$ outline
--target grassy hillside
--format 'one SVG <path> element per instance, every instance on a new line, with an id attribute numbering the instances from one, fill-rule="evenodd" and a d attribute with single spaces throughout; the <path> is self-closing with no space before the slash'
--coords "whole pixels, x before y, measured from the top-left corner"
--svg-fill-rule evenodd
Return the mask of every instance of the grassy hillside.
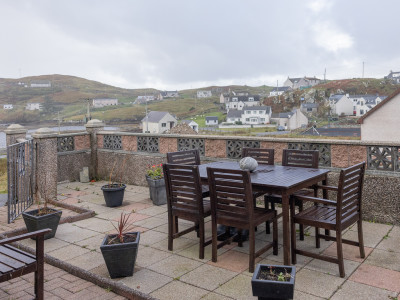
<path id="1" fill-rule="evenodd" d="M 7 158 L 1 158 L 0 161 L 0 194 L 7 193 Z"/>

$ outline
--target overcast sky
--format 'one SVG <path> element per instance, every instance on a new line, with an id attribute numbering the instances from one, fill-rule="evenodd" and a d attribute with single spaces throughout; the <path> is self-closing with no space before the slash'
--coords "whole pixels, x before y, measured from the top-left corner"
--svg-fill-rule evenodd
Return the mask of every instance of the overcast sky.
<path id="1" fill-rule="evenodd" d="M 391 70 L 400 72 L 400 49 L 399 22 L 400 0 L 331 0 L 279 1 L 257 0 L 125 0 L 78 0 L 2 0 L 0 4 L 0 78 L 17 78 L 36 75 L 59 74 L 77 76 L 124 88 L 152 88 L 172 90 L 206 86 L 236 84 L 253 86 L 282 84 L 287 77 L 315 76 L 323 79 L 325 70 L 327 79 L 362 77 L 364 61 L 364 77 L 382 78 Z"/>

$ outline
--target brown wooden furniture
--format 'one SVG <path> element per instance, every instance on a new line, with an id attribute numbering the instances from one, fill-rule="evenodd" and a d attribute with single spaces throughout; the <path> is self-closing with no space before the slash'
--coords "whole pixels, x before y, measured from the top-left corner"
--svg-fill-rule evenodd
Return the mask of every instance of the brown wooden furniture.
<path id="1" fill-rule="evenodd" d="M 340 174 L 338 187 L 326 186 L 317 186 L 328 191 L 335 191 L 337 194 L 337 201 L 330 200 L 306 196 L 294 196 L 303 201 L 313 201 L 315 205 L 294 215 L 294 205 L 291 205 L 292 217 L 291 227 L 292 233 L 291 237 L 292 247 L 292 262 L 296 264 L 296 254 L 299 254 L 338 264 L 339 268 L 340 277 L 345 277 L 342 243 L 345 243 L 359 247 L 361 259 L 365 257 L 363 240 L 362 225 L 362 196 L 363 180 L 365 169 L 365 162 L 363 162 L 348 168 L 341 170 Z M 316 247 L 320 248 L 320 238 L 322 237 L 328 240 L 334 240 L 337 244 L 337 258 L 322 255 L 297 249 L 294 229 L 295 223 L 312 226 L 316 228 Z M 342 239 L 342 231 L 356 222 L 358 225 L 358 242 Z M 323 228 L 327 230 L 334 230 L 336 233 L 336 237 L 327 236 L 319 233 L 319 228 Z"/>
<path id="2" fill-rule="evenodd" d="M 35 272 L 35 281 L 34 290 L 36 295 L 35 299 L 43 299 L 44 291 L 44 235 L 52 231 L 50 229 L 45 229 L 1 240 L 0 241 L 0 283 L 14 278 L 19 277 L 32 272 Z M 10 243 L 33 237 L 36 237 L 36 255 L 33 255 L 16 248 L 10 245 Z"/>
<path id="3" fill-rule="evenodd" d="M 171 152 L 167 153 L 167 162 L 170 164 L 191 165 L 200 165 L 200 154 L 199 150 L 195 149 L 191 149 L 193 150 L 187 150 L 175 152 Z M 203 198 L 208 197 L 209 195 L 209 188 L 207 184 L 203 184 L 205 185 L 202 185 L 202 192 Z"/>
<path id="4" fill-rule="evenodd" d="M 307 168 L 318 168 L 319 151 L 315 150 L 298 150 L 284 149 L 282 159 L 282 166 L 287 166 Z M 271 209 L 275 209 L 275 204 L 282 203 L 282 199 L 280 195 L 275 195 L 265 195 L 264 198 L 266 207 L 271 206 Z M 301 190 L 296 192 L 295 195 L 316 195 L 316 188 L 314 192 L 309 190 Z M 303 202 L 297 198 L 294 205 L 298 207 L 299 211 L 303 211 Z M 304 226 L 300 224 L 300 240 L 304 240 Z M 266 231 L 268 234 L 270 231 L 269 224 L 267 224 Z M 280 215 L 277 216 L 280 217 Z"/>
<path id="5" fill-rule="evenodd" d="M 217 249 L 227 243 L 231 238 L 218 244 L 217 237 L 217 224 L 238 228 L 239 240 L 239 246 L 242 246 L 241 233 L 243 229 L 249 230 L 249 272 L 254 272 L 255 264 L 255 258 L 273 247 L 273 254 L 278 255 L 278 243 L 276 211 L 263 208 L 255 208 L 253 202 L 253 195 L 250 175 L 250 171 L 236 170 L 230 170 L 214 168 L 207 168 L 209 186 L 210 186 L 211 211 L 212 227 L 212 261 L 217 262 Z M 264 247 L 256 252 L 255 249 L 255 226 L 267 221 L 273 222 L 273 242 Z"/>
<path id="6" fill-rule="evenodd" d="M 204 218 L 211 215 L 210 201 L 203 201 L 202 188 L 198 168 L 198 166 L 169 164 L 164 164 L 163 168 L 167 194 L 168 218 L 168 250 L 173 251 L 173 239 L 177 238 L 196 229 L 199 239 L 200 237 L 199 256 L 200 260 L 204 258 L 204 247 L 211 244 L 211 239 L 205 242 L 204 223 Z M 195 222 L 194 226 L 179 232 L 178 227 L 178 218 Z"/>
<path id="7" fill-rule="evenodd" d="M 252 187 L 258 190 L 265 190 L 268 192 L 281 195 L 282 199 L 282 216 L 283 238 L 283 249 L 284 265 L 290 265 L 290 234 L 289 230 L 290 226 L 289 221 L 289 196 L 300 189 L 308 187 L 318 183 L 322 181 L 322 184 L 326 185 L 327 174 L 331 171 L 326 169 L 314 169 L 295 167 L 288 167 L 277 165 L 259 165 L 257 169 L 250 173 Z M 211 163 L 199 165 L 199 170 L 202 183 L 208 183 L 208 178 L 206 168 L 208 167 L 235 170 L 240 170 L 238 163 L 229 161 L 220 161 Z"/>
<path id="8" fill-rule="evenodd" d="M 245 157 L 251 157 L 255 159 L 259 164 L 273 165 L 274 163 L 274 149 L 256 148 L 248 148 L 244 147 L 243 149 L 242 147 L 242 158 Z"/>

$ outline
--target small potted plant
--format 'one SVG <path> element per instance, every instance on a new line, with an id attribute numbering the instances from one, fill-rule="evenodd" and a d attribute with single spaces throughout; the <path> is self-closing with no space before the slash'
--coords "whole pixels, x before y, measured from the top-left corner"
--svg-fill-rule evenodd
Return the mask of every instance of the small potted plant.
<path id="1" fill-rule="evenodd" d="M 117 230 L 117 234 L 107 234 L 104 239 L 100 247 L 104 259 L 110 276 L 112 278 L 125 277 L 133 275 L 139 244 L 140 236 L 140 232 L 131 232 L 133 225 L 129 222 L 130 214 L 124 214 L 122 211 L 117 227 L 113 224 L 114 228 Z"/>
<path id="2" fill-rule="evenodd" d="M 125 188 L 126 188 L 126 185 L 122 183 L 123 168 L 125 163 L 125 160 L 124 160 L 120 169 L 119 183 L 112 181 L 113 172 L 115 168 L 116 164 L 116 161 L 114 164 L 110 172 L 108 184 L 102 186 L 101 189 L 103 192 L 103 194 L 106 204 L 107 207 L 116 207 L 121 206 L 123 201 Z M 119 176 L 114 176 L 117 177 Z"/>
<path id="3" fill-rule="evenodd" d="M 48 207 L 48 198 L 45 191 L 43 192 L 44 202 L 43 207 L 41 207 L 38 191 L 36 186 L 35 198 L 37 205 L 37 209 L 32 210 L 23 212 L 22 215 L 28 232 L 33 232 L 39 230 L 48 228 L 52 230 L 52 231 L 44 235 L 44 239 L 49 239 L 54 237 L 56 233 L 60 220 L 63 211 Z"/>
<path id="4" fill-rule="evenodd" d="M 163 171 L 162 164 L 158 164 L 158 165 L 149 166 L 147 170 L 146 178 L 147 180 L 150 192 L 150 198 L 152 201 L 154 205 L 162 205 L 167 203 L 166 191 Z"/>
<path id="5" fill-rule="evenodd" d="M 253 293 L 253 296 L 257 296 L 259 300 L 268 299 L 293 299 L 294 291 L 295 279 L 295 275 L 296 271 L 295 266 L 268 265 L 264 264 L 257 264 L 256 268 L 251 281 Z"/>

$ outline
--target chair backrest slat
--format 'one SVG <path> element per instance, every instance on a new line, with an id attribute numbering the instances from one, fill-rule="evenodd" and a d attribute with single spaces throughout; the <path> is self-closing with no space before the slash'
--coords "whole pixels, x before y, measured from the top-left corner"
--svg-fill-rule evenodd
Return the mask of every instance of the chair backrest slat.
<path id="1" fill-rule="evenodd" d="M 251 219 L 254 213 L 252 191 L 249 171 L 220 169 L 216 168 L 207 168 L 208 177 L 210 189 L 211 207 L 212 214 L 221 217 L 228 217 L 244 219 L 250 217 Z"/>
<path id="2" fill-rule="evenodd" d="M 171 152 L 167 153 L 167 162 L 171 164 L 193 165 L 199 165 L 200 163 L 200 155 L 199 150 L 195 149 L 191 150 L 188 150 L 175 152 Z"/>
<path id="3" fill-rule="evenodd" d="M 198 166 L 186 165 L 167 164 L 163 164 L 166 185 L 167 197 L 167 202 L 170 209 L 186 209 L 191 211 L 191 213 L 196 212 L 203 214 L 203 202 L 201 184 Z"/>
<path id="4" fill-rule="evenodd" d="M 251 157 L 253 158 L 260 164 L 274 165 L 274 149 L 256 148 L 243 148 L 242 151 L 242 158 L 245 157 Z"/>
<path id="5" fill-rule="evenodd" d="M 363 162 L 345 169 L 341 170 L 340 174 L 339 181 L 337 196 L 337 224 L 341 223 L 349 219 L 355 217 L 358 213 L 360 218 L 362 213 L 361 206 L 362 193 L 364 173 L 365 173 L 365 162 Z"/>
<path id="6" fill-rule="evenodd" d="M 318 163 L 319 151 L 315 150 L 304 150 L 288 149 L 284 149 L 283 151 L 282 164 L 284 166 L 288 166 L 308 168 L 318 168 Z"/>

